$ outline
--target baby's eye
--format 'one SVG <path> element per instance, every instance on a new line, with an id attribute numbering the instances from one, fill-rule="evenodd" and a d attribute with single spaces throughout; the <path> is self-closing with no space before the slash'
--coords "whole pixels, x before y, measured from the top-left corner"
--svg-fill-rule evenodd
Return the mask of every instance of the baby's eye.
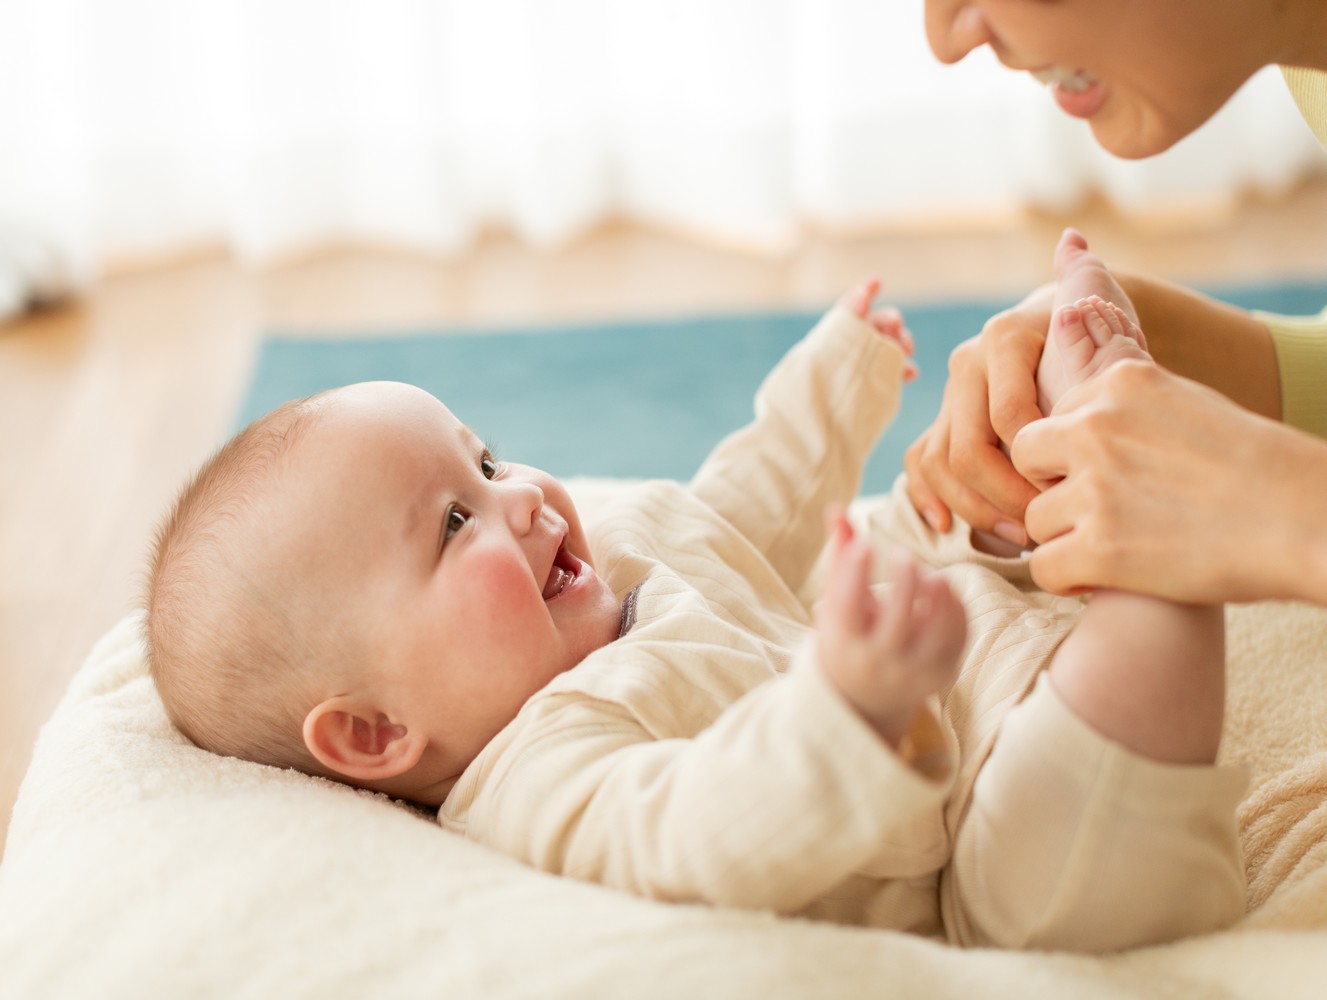
<path id="1" fill-rule="evenodd" d="M 490 451 L 486 449 L 483 454 L 480 461 L 480 467 L 483 474 L 486 479 L 491 480 L 495 478 L 499 470 L 499 464 L 496 459 Z"/>
<path id="2" fill-rule="evenodd" d="M 469 520 L 470 515 L 454 506 L 449 508 L 446 514 L 443 532 L 443 538 L 444 542 L 454 536 Z"/>

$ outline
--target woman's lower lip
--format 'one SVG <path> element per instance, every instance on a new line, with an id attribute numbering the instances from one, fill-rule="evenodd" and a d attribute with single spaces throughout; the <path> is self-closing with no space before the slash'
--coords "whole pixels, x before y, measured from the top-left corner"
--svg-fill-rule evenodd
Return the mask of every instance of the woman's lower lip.
<path id="1" fill-rule="evenodd" d="M 1081 90 L 1074 90 L 1059 83 L 1051 84 L 1051 90 L 1055 101 L 1064 112 L 1076 118 L 1089 119 L 1099 111 L 1106 100 L 1107 94 L 1105 86 L 1099 81 L 1094 80 L 1089 86 Z"/>

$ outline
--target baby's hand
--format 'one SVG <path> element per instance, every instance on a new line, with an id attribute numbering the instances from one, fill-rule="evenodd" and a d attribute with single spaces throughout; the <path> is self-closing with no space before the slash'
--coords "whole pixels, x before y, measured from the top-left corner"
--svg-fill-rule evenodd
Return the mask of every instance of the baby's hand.
<path id="1" fill-rule="evenodd" d="M 843 295 L 838 304 L 850 311 L 859 318 L 871 324 L 880 335 L 895 342 L 903 351 L 906 359 L 903 374 L 904 382 L 911 382 L 917 377 L 918 369 L 912 358 L 915 351 L 915 342 L 913 336 L 906 326 L 899 310 L 891 305 L 872 309 L 873 300 L 880 288 L 880 280 L 872 278 L 866 280 Z"/>
<path id="2" fill-rule="evenodd" d="M 879 600 L 869 587 L 872 553 L 869 540 L 857 537 L 842 511 L 831 512 L 832 551 L 823 600 L 817 609 L 817 656 L 828 679 L 886 741 L 895 747 L 910 728 L 919 707 L 927 697 L 951 686 L 957 674 L 966 635 L 965 616 L 961 605 L 941 576 L 923 575 L 910 556 L 898 559 L 891 574 L 892 591 L 886 601 Z"/>

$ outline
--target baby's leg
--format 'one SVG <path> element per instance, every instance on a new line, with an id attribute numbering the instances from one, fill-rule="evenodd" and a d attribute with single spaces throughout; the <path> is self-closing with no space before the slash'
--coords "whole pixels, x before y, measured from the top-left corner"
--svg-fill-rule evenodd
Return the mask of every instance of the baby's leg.
<path id="1" fill-rule="evenodd" d="M 1003 718 L 998 740 L 983 766 L 956 834 L 952 860 L 942 876 L 941 899 L 946 928 L 954 942 L 970 945 L 1100 952 L 1150 945 L 1217 931 L 1232 925 L 1245 913 L 1245 880 L 1236 813 L 1248 784 L 1242 768 L 1164 765 L 1129 752 L 1091 729 L 1059 699 L 1049 676 L 1042 676 L 1035 690 Z"/>
<path id="2" fill-rule="evenodd" d="M 1194 764 L 1214 761 L 1224 715 L 1224 624 L 1221 606 L 1189 606 L 1126 592 L 1100 591 L 1093 596 L 1084 617 L 1059 650 L 1051 667 L 1051 678 L 1063 700 L 1089 725 L 1132 751 L 1160 762 Z M 1063 310 L 1067 319 L 1055 333 L 1065 390 L 1124 358 L 1150 361 L 1135 323 L 1122 308 L 1093 296 Z"/>
<path id="3" fill-rule="evenodd" d="M 1072 378 L 1064 369 L 1062 354 L 1065 335 L 1076 337 L 1082 334 L 1081 323 L 1077 323 L 1075 306 L 1093 298 L 1114 305 L 1123 315 L 1134 339 L 1145 349 L 1132 302 L 1101 260 L 1089 250 L 1085 239 L 1076 230 L 1066 229 L 1061 236 L 1054 255 L 1056 291 L 1052 307 L 1052 325 L 1037 372 L 1038 406 L 1046 415 L 1069 386 L 1081 380 Z"/>
<path id="4" fill-rule="evenodd" d="M 1224 713 L 1224 632 L 1221 606 L 1186 606 L 1123 591 L 1096 591 L 1081 620 L 1059 648 L 1037 690 L 1005 717 L 999 738 L 974 787 L 972 803 L 956 836 L 954 857 L 941 888 L 947 926 L 960 942 L 989 945 L 1103 951 L 1161 942 L 1230 925 L 1244 912 L 1244 882 L 1235 815 L 1246 781 L 1236 770 L 1214 767 Z M 1067 240 L 1067 287 L 1097 288 L 1059 311 L 1053 336 L 1061 382 L 1052 389 L 1052 398 L 1125 357 L 1150 362 L 1131 314 L 1102 296 L 1105 272 L 1077 241 Z"/>

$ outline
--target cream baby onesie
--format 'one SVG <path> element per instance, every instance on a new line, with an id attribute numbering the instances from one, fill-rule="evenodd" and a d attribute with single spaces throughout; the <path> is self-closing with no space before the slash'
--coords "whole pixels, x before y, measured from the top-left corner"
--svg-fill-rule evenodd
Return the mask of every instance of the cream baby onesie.
<path id="1" fill-rule="evenodd" d="M 1110 745 L 1069 714 L 1045 684 L 1028 694 L 1083 606 L 1033 589 L 1023 562 L 978 555 L 961 527 L 939 539 L 915 515 L 900 492 L 859 506 L 863 527 L 884 545 L 904 545 L 943 570 L 965 605 L 971 630 L 962 673 L 952 691 L 921 714 L 901 754 L 889 748 L 828 683 L 810 656 L 811 605 L 818 594 L 826 504 L 852 501 L 866 456 L 898 408 L 903 357 L 897 347 L 849 312 L 836 308 L 774 368 L 756 395 L 756 420 L 720 443 L 688 486 L 659 480 L 631 487 L 589 527 L 596 568 L 635 611 L 626 633 L 540 690 L 465 771 L 438 814 L 442 825 L 541 869 L 668 901 L 700 902 L 910 931 L 965 942 L 1100 949 L 1190 933 L 1233 921 L 1242 912 L 1243 882 L 1233 816 L 1244 778 L 1221 768 L 1191 768 L 1175 775 Z M 1177 879 L 1184 890 L 1203 880 L 1217 887 L 1199 919 L 1177 902 L 1157 907 L 1159 924 L 1098 920 L 1081 906 L 1060 921 L 1060 896 L 1109 891 L 1131 903 L 1173 893 Z M 1082 862 L 1080 816 L 1089 806 L 1123 816 L 1132 829 L 1157 828 L 1156 837 L 1099 827 L 1108 844 Z M 1165 846 L 1138 870 L 1138 891 L 1119 893 L 1120 871 L 1166 840 L 1202 856 L 1196 872 Z M 1002 759 L 987 797 L 997 808 L 972 809 L 977 780 L 988 760 Z M 1039 816 L 1000 816 L 999 803 L 1034 804 L 1047 788 L 1057 789 Z M 1023 711 L 1009 739 L 996 740 L 1015 705 Z M 1002 873 L 990 871 L 991 852 L 1018 860 Z M 1127 793 L 1141 781 L 1150 785 L 1137 803 Z M 1064 869 L 1087 869 L 1060 885 Z"/>

